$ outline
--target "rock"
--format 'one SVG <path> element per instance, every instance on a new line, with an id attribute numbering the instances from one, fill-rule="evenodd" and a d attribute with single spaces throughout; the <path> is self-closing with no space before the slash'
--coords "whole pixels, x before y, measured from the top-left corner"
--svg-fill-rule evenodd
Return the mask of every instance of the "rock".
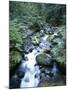
<path id="1" fill-rule="evenodd" d="M 35 74 L 35 78 L 38 78 L 39 77 L 38 74 Z"/>
<path id="2" fill-rule="evenodd" d="M 55 38 L 57 39 L 53 39 L 52 44 L 54 45 L 55 44 L 59 46 L 59 47 L 62 46 L 63 40 L 59 38 Z"/>
<path id="3" fill-rule="evenodd" d="M 32 43 L 35 45 L 39 44 L 39 40 L 38 36 L 33 36 L 32 39 Z"/>
<path id="4" fill-rule="evenodd" d="M 41 73 L 45 73 L 45 68 L 43 67 L 39 70 L 41 70 Z"/>
<path id="5" fill-rule="evenodd" d="M 45 81 L 45 74 L 43 73 L 41 73 L 40 77 L 41 81 Z"/>
<path id="6" fill-rule="evenodd" d="M 46 63 L 47 65 L 51 65 L 52 63 L 52 57 L 48 54 L 46 54 Z"/>
<path id="7" fill-rule="evenodd" d="M 47 68 L 45 68 L 45 73 L 46 77 L 48 74 L 49 76 L 51 72 L 51 68 L 49 67 Z"/>
<path id="8" fill-rule="evenodd" d="M 27 36 L 30 36 L 34 33 L 32 31 L 28 29 L 27 32 L 25 32 Z"/>
<path id="9" fill-rule="evenodd" d="M 32 35 L 33 34 L 32 30 L 30 30 L 28 26 L 24 25 L 26 26 L 20 26 L 20 30 L 23 36 L 23 38 L 27 38 L 27 37 Z"/>
<path id="10" fill-rule="evenodd" d="M 25 73 L 25 72 L 24 68 L 22 68 L 20 67 L 17 71 L 17 75 L 20 79 L 24 77 Z"/>
<path id="11" fill-rule="evenodd" d="M 49 26 L 46 28 L 46 34 L 52 35 L 54 32 L 53 28 Z"/>
<path id="12" fill-rule="evenodd" d="M 25 82 L 29 82 L 29 78 L 25 78 Z"/>
<path id="13" fill-rule="evenodd" d="M 27 53 L 32 51 L 34 47 L 34 45 L 32 43 L 30 38 L 27 38 L 27 39 L 24 44 L 24 51 Z"/>
<path id="14" fill-rule="evenodd" d="M 12 76 L 12 78 L 10 79 L 10 83 L 9 88 L 12 89 L 16 88 L 20 88 L 20 86 L 21 80 L 16 76 L 18 75 L 16 75 Z"/>
<path id="15" fill-rule="evenodd" d="M 50 49 L 43 51 L 47 54 L 53 55 L 52 54 Z"/>
<path id="16" fill-rule="evenodd" d="M 40 32 L 40 36 L 43 37 L 45 34 L 44 30 L 42 29 Z"/>
<path id="17" fill-rule="evenodd" d="M 46 65 L 51 65 L 52 63 L 51 64 L 52 60 L 52 59 L 50 55 L 48 54 L 43 53 L 43 54 L 38 55 L 36 58 L 37 63 L 43 65 L 43 66 Z"/>
<path id="18" fill-rule="evenodd" d="M 36 60 L 38 64 L 45 65 L 45 54 L 39 54 L 36 58 Z"/>

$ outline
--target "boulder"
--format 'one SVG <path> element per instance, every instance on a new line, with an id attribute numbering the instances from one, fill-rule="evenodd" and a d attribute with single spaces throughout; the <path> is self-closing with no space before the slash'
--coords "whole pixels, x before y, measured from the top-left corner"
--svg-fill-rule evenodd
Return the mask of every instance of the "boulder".
<path id="1" fill-rule="evenodd" d="M 34 47 L 34 45 L 32 43 L 30 38 L 27 38 L 24 43 L 24 51 L 27 53 L 32 51 Z"/>
<path id="2" fill-rule="evenodd" d="M 51 63 L 52 61 L 52 59 L 50 55 L 48 54 L 42 53 L 44 54 L 39 54 L 36 58 L 37 63 L 44 66 L 49 65 L 53 64 Z"/>
<path id="3" fill-rule="evenodd" d="M 21 80 L 16 76 L 18 75 L 16 75 L 12 76 L 12 78 L 10 79 L 10 83 L 9 88 L 12 89 L 16 88 L 20 88 L 20 86 Z"/>
<path id="4" fill-rule="evenodd" d="M 24 77 L 25 73 L 25 72 L 24 68 L 20 67 L 19 68 L 16 73 L 17 75 L 20 79 Z"/>

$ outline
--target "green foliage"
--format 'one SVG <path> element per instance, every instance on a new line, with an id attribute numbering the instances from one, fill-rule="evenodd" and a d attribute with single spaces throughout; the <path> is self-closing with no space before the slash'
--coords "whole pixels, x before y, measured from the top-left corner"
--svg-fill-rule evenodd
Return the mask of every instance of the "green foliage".
<path id="1" fill-rule="evenodd" d="M 31 29 L 35 32 L 39 32 L 40 30 L 40 26 L 38 22 L 34 22 L 33 25 L 30 26 L 30 30 Z"/>
<path id="2" fill-rule="evenodd" d="M 9 2 L 10 12 L 10 19 L 15 19 L 15 18 L 23 20 L 23 22 L 25 22 L 26 23 L 35 21 L 35 22 L 39 20 L 39 19 L 51 24 L 52 25 L 58 26 L 59 25 L 67 23 L 66 22 L 66 15 L 65 17 L 66 13 L 66 5 L 54 4 L 48 4 L 40 3 L 42 4 L 34 3 L 26 2 L 28 3 L 24 2 L 21 2 L 11 1 Z"/>
<path id="3" fill-rule="evenodd" d="M 10 70 L 14 68 L 15 68 L 16 65 L 21 62 L 22 58 L 20 52 L 15 51 L 11 51 L 10 54 Z"/>
<path id="4" fill-rule="evenodd" d="M 35 4 L 27 2 L 28 3 L 24 2 L 20 2 L 12 1 L 14 2 L 11 1 L 9 2 L 10 6 L 10 19 L 13 19 L 17 17 L 18 18 L 24 18 L 25 16 L 29 16 L 27 17 L 28 19 L 30 16 L 30 19 L 33 15 L 34 17 L 38 15 L 39 10 L 37 6 L 39 5 Z"/>
<path id="5" fill-rule="evenodd" d="M 63 63 L 64 65 L 66 61 L 65 60 L 65 52 L 64 43 L 61 44 L 63 45 L 57 46 L 59 45 L 54 45 L 51 51 L 56 59 L 61 65 Z"/>
<path id="6" fill-rule="evenodd" d="M 11 49 L 12 45 L 15 47 L 20 47 L 22 43 L 22 34 L 20 30 L 20 25 L 18 24 L 16 19 L 11 21 L 10 21 L 9 25 L 10 33 L 9 31 L 10 43 L 10 47 Z"/>
<path id="7" fill-rule="evenodd" d="M 22 43 L 22 35 L 20 31 L 20 26 L 21 25 L 17 24 L 17 20 L 16 19 L 9 22 L 10 26 L 9 24 L 10 34 L 10 40 L 12 40 Z"/>
<path id="8" fill-rule="evenodd" d="M 57 61 L 59 62 L 60 64 L 65 64 L 67 62 L 65 61 L 65 54 L 66 54 L 66 43 L 65 43 L 65 26 L 62 26 L 62 27 L 58 27 L 58 31 L 59 31 L 59 33 L 63 36 L 61 38 L 59 38 L 60 41 L 58 41 L 58 38 L 55 38 L 52 40 L 52 44 L 54 42 L 54 43 L 58 43 L 53 45 L 53 47 L 52 50 L 51 50 L 55 58 L 56 58 Z M 59 43 L 59 44 L 58 44 Z"/>
<path id="9" fill-rule="evenodd" d="M 11 68 L 15 67 L 15 65 L 21 61 L 22 55 L 23 50 L 21 49 L 24 48 L 25 44 L 28 39 L 26 40 L 25 36 L 26 38 L 28 30 L 28 29 L 31 30 L 33 31 L 31 32 L 35 32 L 35 38 L 33 37 L 34 38 L 33 41 L 34 43 L 34 40 L 36 44 L 37 43 L 39 42 L 39 38 L 41 37 L 37 38 L 38 35 L 36 35 L 37 32 L 40 32 L 41 29 L 44 29 L 42 28 L 45 27 L 46 30 L 45 24 L 47 23 L 54 26 L 58 26 L 61 25 L 61 27 L 58 28 L 62 31 L 60 32 L 62 36 L 62 39 L 64 40 L 62 40 L 64 43 L 60 44 L 62 45 L 59 47 L 57 46 L 53 46 L 52 52 L 56 55 L 55 56 L 60 63 L 60 61 L 63 62 L 61 61 L 65 62 L 64 57 L 65 59 L 64 55 L 65 51 L 65 44 L 64 44 L 65 42 L 65 27 L 62 26 L 64 24 L 65 26 L 66 20 L 66 5 L 52 4 L 34 3 L 26 2 L 28 3 L 24 2 L 10 1 L 9 2 L 9 15 L 10 19 L 9 24 L 9 31 L 10 47 L 10 66 Z M 45 56 L 46 55 L 42 55 L 42 54 L 38 56 L 37 59 L 40 62 L 44 64 Z M 62 61 L 62 57 L 63 55 L 63 59 Z M 43 27 L 43 24 L 44 22 L 44 26 Z M 56 41 L 55 39 L 54 43 Z M 60 48 L 61 46 L 62 46 L 62 48 Z M 22 46 L 23 44 L 23 47 Z"/>
<path id="10" fill-rule="evenodd" d="M 56 26 L 61 25 L 66 23 L 65 19 L 66 20 L 65 16 L 66 14 L 66 6 L 64 5 L 51 5 L 53 6 L 49 7 L 50 11 L 49 9 L 46 16 L 46 22 L 50 23 L 52 25 Z"/>
<path id="11" fill-rule="evenodd" d="M 20 31 L 19 25 L 20 26 L 18 23 L 17 19 L 10 21 L 9 25 L 10 33 L 9 31 L 10 43 L 10 69 L 12 69 L 15 65 L 16 67 L 16 64 L 20 62 L 22 58 L 21 54 L 22 48 L 21 50 L 22 44 L 22 33 Z"/>

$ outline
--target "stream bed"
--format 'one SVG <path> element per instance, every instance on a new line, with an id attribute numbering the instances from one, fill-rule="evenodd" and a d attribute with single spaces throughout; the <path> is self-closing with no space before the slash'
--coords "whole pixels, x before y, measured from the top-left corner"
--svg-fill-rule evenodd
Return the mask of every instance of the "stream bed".
<path id="1" fill-rule="evenodd" d="M 58 65 L 56 61 L 51 59 L 51 55 L 48 53 L 46 54 L 47 56 L 46 60 L 47 64 L 45 67 L 45 68 L 40 65 L 38 63 L 36 59 L 36 57 L 44 52 L 44 50 L 50 50 L 51 48 L 51 43 L 48 38 L 49 38 L 49 36 L 45 34 L 45 35 L 41 37 L 39 45 L 30 52 L 24 55 L 25 59 L 26 60 L 22 61 L 17 71 L 18 75 L 17 77 L 17 74 L 15 74 L 13 75 L 10 81 L 10 88 L 24 88 L 31 87 L 29 88 L 33 87 L 31 88 L 36 87 L 40 87 L 51 86 L 55 86 L 59 85 L 57 86 L 65 85 L 66 81 L 65 83 L 65 77 L 60 75 L 60 73 L 59 75 L 60 71 Z M 40 68 L 42 67 L 42 69 Z"/>

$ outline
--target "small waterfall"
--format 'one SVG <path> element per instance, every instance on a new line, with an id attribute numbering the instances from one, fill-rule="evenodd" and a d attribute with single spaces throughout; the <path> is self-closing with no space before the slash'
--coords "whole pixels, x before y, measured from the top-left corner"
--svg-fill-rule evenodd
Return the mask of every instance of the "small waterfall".
<path id="1" fill-rule="evenodd" d="M 26 69 L 25 73 L 24 78 L 22 78 L 20 86 L 20 88 L 27 87 L 37 87 L 39 83 L 40 79 L 40 70 L 38 65 L 37 64 L 36 60 L 36 56 L 42 53 L 45 49 L 49 49 L 50 47 L 50 43 L 47 41 L 48 35 L 44 35 L 46 36 L 42 37 L 41 41 L 38 47 L 31 52 L 27 54 L 25 54 L 25 57 L 27 57 L 27 62 L 26 60 L 23 64 L 22 62 L 22 68 L 25 68 Z"/>
<path id="2" fill-rule="evenodd" d="M 53 76 L 56 76 L 58 73 L 57 63 L 55 62 L 54 61 L 52 70 Z"/>

